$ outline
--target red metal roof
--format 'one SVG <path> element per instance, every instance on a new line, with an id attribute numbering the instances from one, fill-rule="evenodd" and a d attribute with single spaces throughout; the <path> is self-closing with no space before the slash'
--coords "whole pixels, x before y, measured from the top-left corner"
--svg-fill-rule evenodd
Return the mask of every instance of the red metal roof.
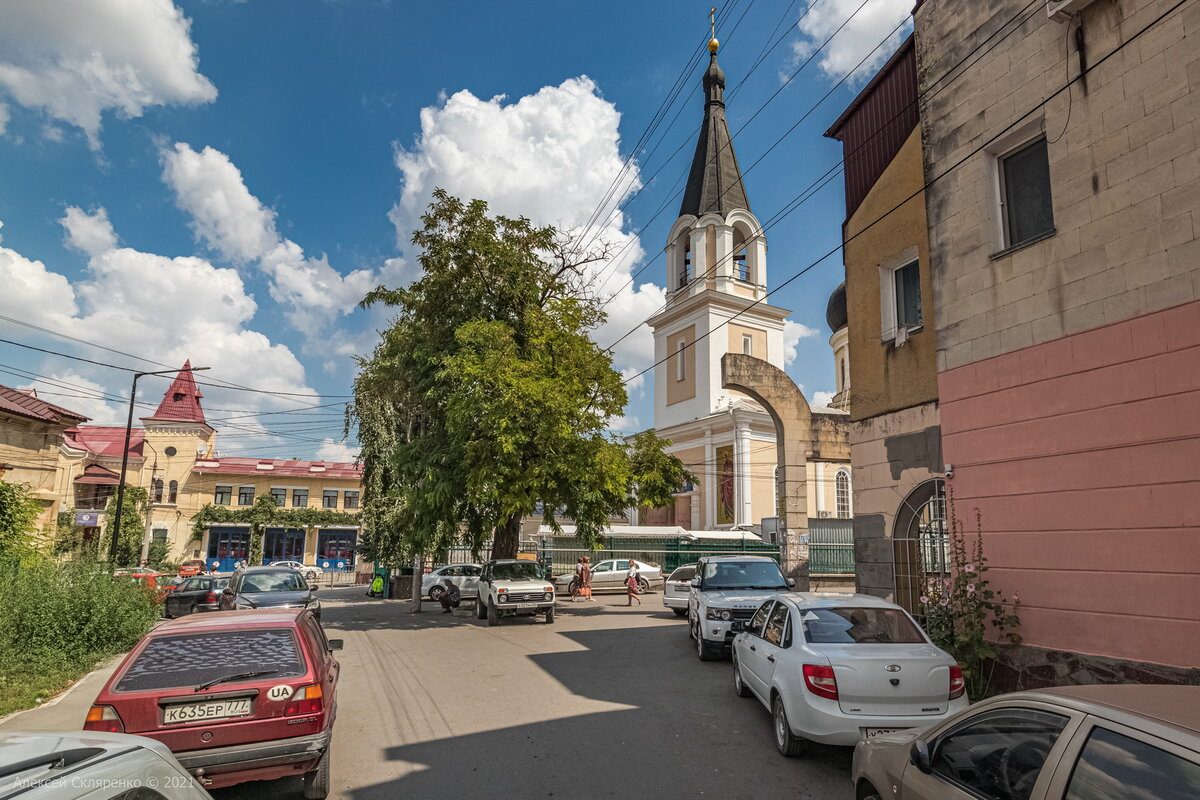
<path id="1" fill-rule="evenodd" d="M 141 419 L 145 420 L 161 420 L 195 422 L 207 424 L 199 401 L 203 396 L 196 386 L 189 358 L 165 393 L 159 407 L 153 415 Z"/>
<path id="2" fill-rule="evenodd" d="M 362 466 L 353 463 L 278 459 L 266 459 L 239 457 L 222 457 L 210 459 L 198 459 L 194 468 L 194 472 L 214 474 L 249 475 L 265 475 L 283 477 L 321 477 L 333 479 L 362 480 Z"/>
<path id="3" fill-rule="evenodd" d="M 44 401 L 29 393 L 0 384 L 0 411 L 48 423 L 56 423 L 75 424 L 86 421 L 88 417 Z"/>
<path id="4" fill-rule="evenodd" d="M 118 473 L 97 464 L 93 464 L 87 466 L 81 474 L 74 479 L 74 483 L 87 484 L 110 485 L 117 485 L 120 481 L 120 477 Z"/>
<path id="5" fill-rule="evenodd" d="M 847 219 L 852 216 L 919 122 L 919 109 L 914 40 L 911 34 L 824 135 L 843 142 L 844 173 Z"/>
<path id="6" fill-rule="evenodd" d="M 99 456 L 121 457 L 125 433 L 125 427 L 81 426 L 64 431 L 64 443 L 68 446 L 84 450 Z M 143 429 L 137 428 L 131 430 L 129 454 L 134 457 L 142 457 L 145 433 Z"/>

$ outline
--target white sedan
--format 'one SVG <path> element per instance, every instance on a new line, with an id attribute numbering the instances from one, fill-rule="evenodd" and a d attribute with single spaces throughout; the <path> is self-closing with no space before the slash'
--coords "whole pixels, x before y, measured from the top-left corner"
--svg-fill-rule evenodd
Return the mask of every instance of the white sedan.
<path id="1" fill-rule="evenodd" d="M 479 590 L 479 580 L 482 570 L 482 565 L 476 563 L 448 565 L 438 568 L 423 576 L 422 583 L 422 594 L 437 602 L 445 591 L 445 580 L 449 579 L 458 587 L 463 597 L 477 597 Z"/>
<path id="2" fill-rule="evenodd" d="M 953 657 L 933 644 L 912 618 L 901 607 L 867 594 L 785 593 L 766 600 L 733 641 L 734 690 L 741 697 L 755 696 L 771 711 L 777 749 L 785 756 L 800 756 L 808 741 L 845 746 L 900 730 L 937 723 L 969 706 L 963 676 Z"/>
<path id="3" fill-rule="evenodd" d="M 305 565 L 301 562 L 292 560 L 285 560 L 283 561 L 271 561 L 270 566 L 286 567 L 300 572 L 305 579 L 310 582 L 314 582 L 320 578 L 323 574 L 322 567 Z"/>
<path id="4" fill-rule="evenodd" d="M 696 575 L 697 563 L 683 565 L 675 569 L 667 578 L 664 584 L 663 602 L 665 607 L 669 608 L 679 617 L 687 616 L 689 607 L 691 587 L 690 582 Z"/>
<path id="5" fill-rule="evenodd" d="M 624 592 L 630 561 L 626 559 L 609 559 L 592 564 L 592 592 L 599 592 L 607 590 Z M 646 593 L 656 584 L 662 582 L 662 572 L 660 567 L 634 560 L 638 570 L 639 593 Z M 555 590 L 560 593 L 571 593 L 576 576 L 573 571 L 555 577 Z"/>

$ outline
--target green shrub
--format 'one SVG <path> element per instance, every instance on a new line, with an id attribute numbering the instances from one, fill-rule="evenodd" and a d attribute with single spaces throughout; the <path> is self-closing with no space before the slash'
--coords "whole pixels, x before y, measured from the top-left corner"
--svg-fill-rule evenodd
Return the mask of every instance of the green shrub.
<path id="1" fill-rule="evenodd" d="M 104 564 L 86 561 L 58 565 L 40 558 L 0 569 L 0 653 L 6 654 L 0 665 L 0 713 L 30 704 L 34 697 L 59 687 L 92 668 L 101 659 L 131 648 L 151 627 L 159 614 L 154 592 L 142 582 L 109 574 Z"/>

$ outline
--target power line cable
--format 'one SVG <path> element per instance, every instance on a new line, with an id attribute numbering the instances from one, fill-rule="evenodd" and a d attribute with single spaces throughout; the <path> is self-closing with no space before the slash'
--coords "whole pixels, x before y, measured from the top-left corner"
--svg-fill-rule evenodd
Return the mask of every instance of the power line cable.
<path id="1" fill-rule="evenodd" d="M 909 202 L 918 197 L 930 187 L 991 145 L 995 140 L 1014 128 L 1032 113 L 1045 106 L 1064 91 L 1069 91 L 1071 86 L 1136 40 L 1152 27 L 1183 6 L 1191 0 L 1181 0 L 1122 42 L 1106 55 L 1088 67 L 1051 94 L 1020 115 L 1011 123 L 979 145 L 938 175 L 923 183 L 922 187 L 819 258 L 791 276 L 776 288 L 767 292 L 762 299 L 756 300 L 743 309 L 695 339 L 684 344 L 683 349 L 691 348 L 696 342 L 708 337 L 764 301 L 766 297 L 789 284 L 866 232 Z M 627 384 L 677 354 L 673 353 L 655 362 L 645 369 L 623 380 Z"/>

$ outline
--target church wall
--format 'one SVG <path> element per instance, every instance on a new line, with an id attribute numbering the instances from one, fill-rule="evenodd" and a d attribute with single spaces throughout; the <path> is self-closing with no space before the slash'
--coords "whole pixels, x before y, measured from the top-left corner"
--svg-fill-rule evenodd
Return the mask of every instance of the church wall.
<path id="1" fill-rule="evenodd" d="M 753 352 L 749 354 L 765 360 L 768 352 L 767 343 L 767 331 L 735 323 L 731 323 L 726 326 L 728 330 L 728 337 L 727 352 L 743 353 L 743 335 L 750 335 L 752 339 Z"/>
<path id="2" fill-rule="evenodd" d="M 696 341 L 695 325 L 691 325 L 667 337 L 667 351 L 671 356 L 664 366 L 668 366 L 666 378 L 667 394 L 666 405 L 672 405 L 696 397 L 697 377 L 697 347 L 688 346 L 682 353 L 677 352 L 681 342 L 691 344 Z M 684 373 L 684 379 L 679 381 L 679 363 L 682 358 Z"/>

